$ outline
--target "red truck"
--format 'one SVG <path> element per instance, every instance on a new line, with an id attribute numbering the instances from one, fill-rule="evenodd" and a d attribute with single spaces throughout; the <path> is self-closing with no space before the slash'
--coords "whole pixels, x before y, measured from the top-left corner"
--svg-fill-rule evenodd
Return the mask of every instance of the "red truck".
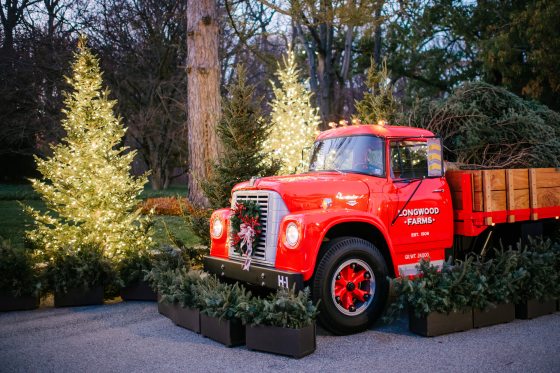
<path id="1" fill-rule="evenodd" d="M 438 265 L 451 255 L 456 257 L 467 251 L 487 250 L 493 235 L 502 238 L 512 237 L 512 228 L 523 231 L 534 230 L 535 224 L 557 219 L 560 214 L 560 173 L 555 169 L 464 171 L 444 171 L 441 140 L 428 130 L 400 126 L 360 125 L 332 129 L 321 133 L 314 144 L 308 173 L 297 175 L 257 178 L 236 185 L 232 192 L 232 209 L 238 203 L 253 201 L 259 205 L 262 232 L 252 251 L 250 268 L 244 267 L 245 259 L 232 245 L 231 209 L 221 209 L 213 212 L 211 219 L 211 252 L 204 260 L 205 269 L 222 278 L 235 280 L 266 288 L 310 286 L 314 301 L 321 300 L 319 320 L 325 328 L 337 334 L 348 334 L 366 329 L 380 316 L 388 297 L 389 277 L 415 275 L 417 262 L 424 258 Z M 507 234 L 500 236 L 502 225 L 508 225 Z"/>

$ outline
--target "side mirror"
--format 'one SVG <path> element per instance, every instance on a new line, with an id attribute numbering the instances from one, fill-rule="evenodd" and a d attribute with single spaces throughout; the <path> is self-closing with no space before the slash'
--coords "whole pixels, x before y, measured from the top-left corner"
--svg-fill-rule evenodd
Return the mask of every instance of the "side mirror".
<path id="1" fill-rule="evenodd" d="M 442 145 L 441 138 L 429 138 L 427 140 L 428 152 L 427 156 L 428 170 L 428 177 L 442 177 L 444 174 L 443 160 Z"/>

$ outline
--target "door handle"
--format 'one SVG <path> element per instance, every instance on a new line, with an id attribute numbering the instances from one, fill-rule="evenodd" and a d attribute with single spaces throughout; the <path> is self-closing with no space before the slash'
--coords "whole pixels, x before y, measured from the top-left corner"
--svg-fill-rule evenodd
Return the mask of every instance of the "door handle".
<path id="1" fill-rule="evenodd" d="M 433 193 L 443 193 L 444 191 L 444 189 L 437 189 L 433 190 Z"/>

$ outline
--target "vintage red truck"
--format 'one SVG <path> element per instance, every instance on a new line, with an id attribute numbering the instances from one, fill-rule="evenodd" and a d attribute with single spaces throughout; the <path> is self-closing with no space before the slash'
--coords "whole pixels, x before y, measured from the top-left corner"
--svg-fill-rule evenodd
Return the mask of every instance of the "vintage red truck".
<path id="1" fill-rule="evenodd" d="M 419 259 L 428 259 L 435 264 L 441 264 L 450 255 L 459 256 L 466 251 L 487 250 L 493 236 L 504 239 L 514 237 L 513 232 L 539 233 L 544 223 L 557 220 L 560 213 L 560 171 L 553 169 L 496 170 L 476 171 L 444 171 L 441 140 L 428 130 L 401 126 L 359 125 L 332 129 L 319 134 L 314 144 L 308 172 L 303 174 L 252 179 L 235 186 L 232 192 L 232 208 L 237 202 L 255 201 L 259 204 L 262 233 L 253 251 L 251 266 L 243 271 L 244 258 L 233 249 L 230 222 L 232 209 L 221 209 L 213 212 L 211 219 L 211 252 L 204 260 L 205 269 L 221 277 L 268 288 L 309 286 L 314 300 L 321 300 L 319 320 L 325 328 L 337 334 L 346 334 L 364 330 L 380 316 L 388 297 L 389 285 L 388 277 L 414 275 Z"/>

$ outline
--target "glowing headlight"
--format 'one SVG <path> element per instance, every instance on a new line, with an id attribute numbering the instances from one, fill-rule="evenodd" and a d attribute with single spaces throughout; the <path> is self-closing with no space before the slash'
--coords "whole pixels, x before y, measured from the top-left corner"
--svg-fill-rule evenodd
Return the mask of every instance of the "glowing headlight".
<path id="1" fill-rule="evenodd" d="M 286 229 L 286 243 L 288 246 L 295 247 L 298 242 L 300 237 L 300 233 L 297 225 L 293 222 L 292 222 L 290 223 L 289 223 Z"/>
<path id="2" fill-rule="evenodd" d="M 212 223 L 212 236 L 216 238 L 218 238 L 222 235 L 223 229 L 223 224 L 220 218 L 215 218 Z"/>

